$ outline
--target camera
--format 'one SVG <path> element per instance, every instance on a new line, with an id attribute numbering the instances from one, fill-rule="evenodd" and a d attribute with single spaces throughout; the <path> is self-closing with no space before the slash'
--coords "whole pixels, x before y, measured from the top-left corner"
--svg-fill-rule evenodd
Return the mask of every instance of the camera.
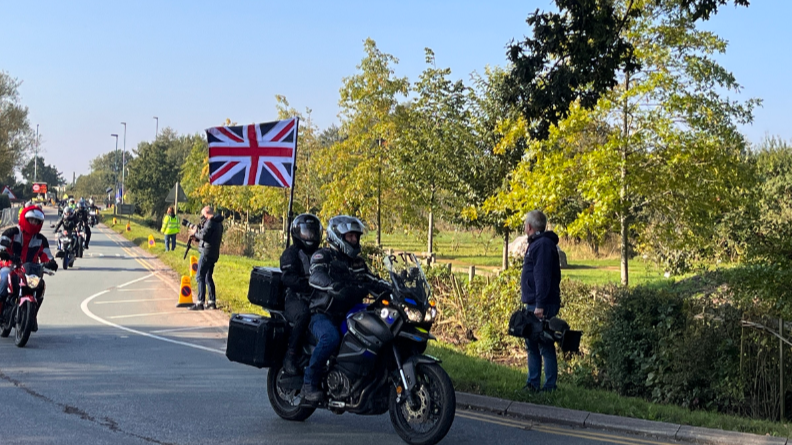
<path id="1" fill-rule="evenodd" d="M 197 227 L 196 225 L 191 223 L 186 219 L 182 219 L 181 224 L 181 225 L 190 229 L 198 228 Z"/>

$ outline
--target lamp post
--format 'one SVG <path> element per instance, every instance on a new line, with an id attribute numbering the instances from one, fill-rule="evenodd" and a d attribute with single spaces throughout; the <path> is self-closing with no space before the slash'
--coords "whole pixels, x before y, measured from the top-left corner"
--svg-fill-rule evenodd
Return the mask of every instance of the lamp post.
<path id="1" fill-rule="evenodd" d="M 115 179 L 116 183 L 114 186 L 116 189 L 118 185 L 118 134 L 110 134 L 112 135 L 110 136 L 115 138 L 115 146 L 114 167 L 114 172 L 116 173 L 116 177 Z"/>
<path id="2" fill-rule="evenodd" d="M 126 132 L 127 123 L 123 122 L 120 123 L 124 126 L 124 137 L 123 144 L 122 163 L 121 170 L 122 176 L 121 199 L 122 205 L 124 202 L 124 196 L 126 191 L 125 186 L 125 152 Z"/>
<path id="3" fill-rule="evenodd" d="M 156 120 L 155 140 L 155 142 L 158 135 L 158 117 L 155 116 L 152 118 Z"/>
<path id="4" fill-rule="evenodd" d="M 34 183 L 37 182 L 37 161 L 39 146 L 39 124 L 37 124 L 36 129 L 36 143 L 34 161 Z"/>

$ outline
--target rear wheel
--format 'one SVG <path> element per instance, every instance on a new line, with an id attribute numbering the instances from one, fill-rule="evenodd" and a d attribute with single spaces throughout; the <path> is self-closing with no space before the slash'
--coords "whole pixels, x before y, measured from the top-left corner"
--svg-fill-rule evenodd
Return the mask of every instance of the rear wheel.
<path id="1" fill-rule="evenodd" d="M 435 444 L 444 438 L 454 421 L 456 404 L 455 393 L 450 378 L 441 366 L 437 364 L 420 364 L 416 369 L 417 386 L 415 390 L 413 403 L 403 400 L 397 403 L 397 391 L 392 386 L 389 406 L 389 410 L 392 423 L 398 435 L 406 442 L 413 445 L 431 445 Z"/>
<path id="2" fill-rule="evenodd" d="M 22 305 L 18 307 L 16 315 L 15 334 L 15 345 L 20 348 L 25 346 L 29 339 L 35 315 L 35 310 L 31 301 L 25 301 Z"/>
<path id="3" fill-rule="evenodd" d="M 278 416 L 286 420 L 295 421 L 303 421 L 312 415 L 316 408 L 310 407 L 300 406 L 302 399 L 299 389 L 289 389 L 284 387 L 282 380 L 285 374 L 280 365 L 269 368 L 268 372 L 267 381 L 267 391 L 270 402 L 273 409 Z"/>

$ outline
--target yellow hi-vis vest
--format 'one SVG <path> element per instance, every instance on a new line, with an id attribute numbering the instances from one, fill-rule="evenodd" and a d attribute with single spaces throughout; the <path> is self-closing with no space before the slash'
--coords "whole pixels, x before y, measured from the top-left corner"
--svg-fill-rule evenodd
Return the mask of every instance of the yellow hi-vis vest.
<path id="1" fill-rule="evenodd" d="M 175 216 L 171 216 L 167 214 L 163 217 L 163 222 L 162 226 L 161 231 L 166 235 L 178 234 L 180 230 L 180 221 Z"/>

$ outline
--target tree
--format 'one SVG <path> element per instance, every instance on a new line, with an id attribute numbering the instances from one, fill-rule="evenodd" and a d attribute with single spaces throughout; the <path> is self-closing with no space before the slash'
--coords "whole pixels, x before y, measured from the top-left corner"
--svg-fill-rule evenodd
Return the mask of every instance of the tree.
<path id="1" fill-rule="evenodd" d="M 50 186 L 55 186 L 64 185 L 66 182 L 61 173 L 54 165 L 49 165 L 45 164 L 44 157 L 38 156 L 37 166 L 35 163 L 35 159 L 31 159 L 21 170 L 22 177 L 29 183 L 38 182 L 44 182 Z"/>
<path id="2" fill-rule="evenodd" d="M 427 252 L 432 254 L 436 212 L 461 194 L 460 171 L 466 169 L 464 153 L 472 142 L 468 101 L 468 90 L 461 81 L 454 82 L 448 79 L 451 69 L 437 69 L 433 51 L 426 48 L 427 67 L 413 87 L 416 98 L 402 109 L 395 149 L 398 183 L 405 198 L 411 202 L 413 210 L 424 210 L 428 218 Z"/>
<path id="3" fill-rule="evenodd" d="M 550 127 L 566 117 L 573 102 L 586 109 L 592 109 L 603 94 L 611 90 L 619 83 L 618 75 L 628 76 L 640 70 L 642 61 L 626 31 L 634 26 L 633 22 L 654 13 L 685 17 L 687 23 L 693 24 L 700 19 L 707 20 L 721 6 L 727 4 L 729 0 L 554 0 L 560 12 L 536 12 L 528 16 L 527 22 L 534 34 L 521 42 L 513 42 L 509 45 L 508 58 L 513 65 L 510 75 L 510 101 L 519 105 L 526 121 L 529 134 L 536 139 L 546 139 Z M 735 5 L 748 6 L 749 0 L 734 0 Z"/>
<path id="4" fill-rule="evenodd" d="M 0 71 L 0 177 L 11 175 L 15 168 L 22 164 L 25 151 L 32 145 L 33 137 L 28 120 L 28 109 L 20 103 L 18 88 L 22 83 L 5 72 Z"/>
<path id="5" fill-rule="evenodd" d="M 324 151 L 324 161 L 318 173 L 332 179 L 322 187 L 326 199 L 321 212 L 323 216 L 328 217 L 341 213 L 356 215 L 373 224 L 377 229 L 376 245 L 381 245 L 382 220 L 383 208 L 391 206 L 392 214 L 399 214 L 395 209 L 397 199 L 387 185 L 393 183 L 394 168 L 389 142 L 396 140 L 396 111 L 399 104 L 396 96 L 406 96 L 409 89 L 408 79 L 394 76 L 393 66 L 399 62 L 394 56 L 381 52 L 370 37 L 364 44 L 365 56 L 357 67 L 358 73 L 344 79 L 339 104 L 341 108 L 342 132 L 347 138 Z"/>
<path id="6" fill-rule="evenodd" d="M 509 190 L 488 202 L 491 210 L 510 209 L 522 212 L 542 207 L 553 219 L 571 199 L 585 202 L 583 208 L 565 230 L 570 234 L 615 230 L 620 234 L 622 283 L 628 285 L 628 261 L 635 248 L 652 254 L 672 273 L 689 266 L 690 253 L 711 241 L 717 218 L 739 201 L 738 190 L 743 179 L 742 160 L 745 144 L 735 125 L 750 122 L 756 101 L 738 102 L 721 97 L 717 91 L 739 91 L 739 86 L 733 76 L 712 59 L 712 54 L 724 52 L 727 44 L 713 34 L 695 29 L 695 17 L 684 11 L 667 9 L 649 2 L 634 2 L 639 4 L 641 13 L 623 31 L 643 69 L 623 76 L 618 87 L 600 98 L 593 110 L 587 110 L 580 101 L 573 104 L 566 118 L 549 127 L 547 140 L 534 140 L 512 176 Z M 521 126 L 529 134 L 530 126 L 523 120 Z"/>

